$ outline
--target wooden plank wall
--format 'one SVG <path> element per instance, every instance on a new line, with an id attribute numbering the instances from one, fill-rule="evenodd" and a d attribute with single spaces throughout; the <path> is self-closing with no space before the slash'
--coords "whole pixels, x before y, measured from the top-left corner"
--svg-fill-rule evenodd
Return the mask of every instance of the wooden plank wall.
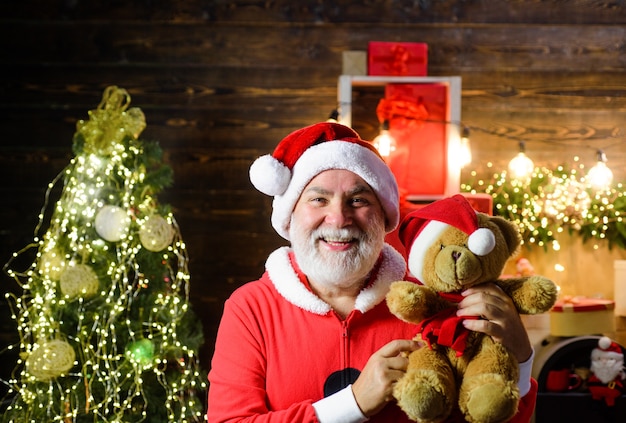
<path id="1" fill-rule="evenodd" d="M 176 182 L 161 200 L 172 204 L 189 250 L 193 304 L 204 322 L 206 338 L 202 359 L 207 368 L 223 302 L 234 288 L 261 275 L 266 254 L 283 243 L 269 225 L 270 200 L 253 189 L 248 179 L 248 168 L 253 159 L 272 150 L 281 137 L 294 129 L 325 119 L 336 104 L 336 83 L 342 68 L 342 51 L 366 49 L 369 40 L 423 42 L 429 45 L 429 75 L 437 76 L 462 75 L 462 117 L 465 124 L 526 141 L 527 151 L 537 165 L 571 164 L 577 154 L 586 165 L 593 165 L 596 148 L 605 149 L 617 180 L 625 180 L 626 70 L 626 6 L 624 1 L 560 0 L 323 1 L 187 0 L 166 1 L 134 0 L 7 0 L 0 2 L 0 60 L 4 75 L 0 83 L 0 196 L 6 205 L 0 209 L 0 261 L 5 262 L 11 254 L 31 241 L 46 186 L 69 161 L 75 123 L 98 105 L 104 87 L 115 84 L 130 90 L 133 105 L 142 108 L 149 123 L 141 138 L 159 141 L 174 172 Z M 517 142 L 487 133 L 473 133 L 474 169 L 484 176 L 488 161 L 501 170 L 517 150 Z M 0 345 L 18 341 L 4 300 L 0 309 Z M 356 111 L 372 117 L 355 128 L 368 138 L 374 135 L 377 124 L 371 104 L 355 104 Z M 3 274 L 0 278 L 1 291 L 20 292 L 15 283 Z M 2 378 L 8 373 L 11 359 L 2 360 Z"/>

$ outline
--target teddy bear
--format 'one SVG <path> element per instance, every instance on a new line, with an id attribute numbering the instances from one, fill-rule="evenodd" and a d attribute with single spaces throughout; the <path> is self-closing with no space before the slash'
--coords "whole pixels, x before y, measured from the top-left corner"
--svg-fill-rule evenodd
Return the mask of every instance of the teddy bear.
<path id="1" fill-rule="evenodd" d="M 515 415 L 520 397 L 518 386 L 519 364 L 503 345 L 486 335 L 465 329 L 462 324 L 463 317 L 457 317 L 455 312 L 463 290 L 484 282 L 494 282 L 509 295 L 520 314 L 538 314 L 550 310 L 557 299 L 558 288 L 551 280 L 537 275 L 500 278 L 508 259 L 516 255 L 522 241 L 515 224 L 503 218 L 475 211 L 463 195 L 458 194 L 434 202 L 410 213 L 403 219 L 398 231 L 400 239 L 406 249 L 408 270 L 417 281 L 406 280 L 393 282 L 386 297 L 388 308 L 398 319 L 418 325 L 416 338 L 426 346 L 410 353 L 407 372 L 394 386 L 393 394 L 400 407 L 411 420 L 422 423 L 439 423 L 449 416 L 461 414 L 466 421 L 473 423 L 491 423 L 507 421 Z"/>

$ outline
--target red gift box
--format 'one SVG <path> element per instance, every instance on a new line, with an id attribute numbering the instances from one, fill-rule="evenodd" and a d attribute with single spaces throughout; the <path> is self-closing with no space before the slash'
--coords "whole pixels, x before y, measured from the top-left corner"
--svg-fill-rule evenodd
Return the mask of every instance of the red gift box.
<path id="1" fill-rule="evenodd" d="M 575 313 L 582 312 L 589 312 L 598 311 L 613 310 L 615 305 L 613 300 L 600 299 L 583 297 L 567 297 L 562 300 L 557 301 L 552 309 L 553 312 Z"/>
<path id="2" fill-rule="evenodd" d="M 427 57 L 428 51 L 427 44 L 423 43 L 393 42 L 385 42 L 373 41 L 368 43 L 368 75 L 373 76 L 427 76 Z"/>
<path id="3" fill-rule="evenodd" d="M 379 105 L 377 112 L 380 121 L 388 120 L 390 134 L 396 139 L 396 149 L 388 157 L 387 162 L 395 176 L 402 195 L 410 200 L 416 198 L 426 198 L 434 199 L 449 194 L 448 179 L 448 119 L 448 87 L 444 84 L 435 83 L 431 84 L 387 84 L 385 90 L 385 99 Z"/>

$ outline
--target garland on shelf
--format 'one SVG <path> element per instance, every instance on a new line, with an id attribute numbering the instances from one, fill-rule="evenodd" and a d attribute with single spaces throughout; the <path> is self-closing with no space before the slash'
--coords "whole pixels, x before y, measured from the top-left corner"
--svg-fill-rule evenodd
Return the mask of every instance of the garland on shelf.
<path id="1" fill-rule="evenodd" d="M 592 190 L 585 181 L 582 166 L 577 169 L 568 169 L 564 166 L 559 166 L 555 171 L 542 167 L 537 167 L 528 180 L 522 181 L 511 178 L 506 171 L 493 174 L 491 180 L 478 180 L 474 171 L 471 175 L 472 181 L 461 185 L 461 190 L 465 192 L 490 194 L 493 198 L 494 206 L 494 213 L 514 222 L 519 226 L 524 244 L 529 248 L 535 245 L 542 247 L 546 250 L 550 247 L 557 251 L 560 247 L 555 235 L 566 231 L 582 237 L 583 242 L 594 240 L 608 243 L 609 250 L 615 247 L 626 248 L 626 222 L 622 219 L 626 214 L 626 197 L 621 182 L 603 190 Z"/>

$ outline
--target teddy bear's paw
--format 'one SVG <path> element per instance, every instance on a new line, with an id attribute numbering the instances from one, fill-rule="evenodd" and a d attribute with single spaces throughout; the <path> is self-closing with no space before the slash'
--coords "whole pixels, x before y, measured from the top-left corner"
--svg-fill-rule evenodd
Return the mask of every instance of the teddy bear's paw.
<path id="1" fill-rule="evenodd" d="M 491 375 L 492 377 L 483 378 L 480 385 L 476 385 L 471 389 L 466 389 L 462 388 L 460 393 L 459 406 L 465 416 L 466 420 L 471 423 L 497 423 L 507 421 L 514 416 L 517 410 L 519 397 L 517 386 L 514 382 L 504 381 L 500 375 Z"/>
<path id="2" fill-rule="evenodd" d="M 390 284 L 390 288 L 386 296 L 386 301 L 389 309 L 395 316 L 404 321 L 417 324 L 422 321 L 425 317 L 426 310 L 425 306 L 427 301 L 425 296 L 428 291 L 422 286 L 412 282 L 404 281 L 396 281 Z"/>
<path id="3" fill-rule="evenodd" d="M 444 387 L 448 384 L 444 381 L 441 381 L 439 376 L 435 371 L 429 370 L 420 370 L 407 373 L 400 381 L 399 379 L 394 388 L 394 396 L 397 400 L 399 406 L 407 415 L 412 420 L 421 423 L 438 423 L 443 421 L 450 413 L 454 396 L 454 392 L 445 392 L 451 390 Z"/>

